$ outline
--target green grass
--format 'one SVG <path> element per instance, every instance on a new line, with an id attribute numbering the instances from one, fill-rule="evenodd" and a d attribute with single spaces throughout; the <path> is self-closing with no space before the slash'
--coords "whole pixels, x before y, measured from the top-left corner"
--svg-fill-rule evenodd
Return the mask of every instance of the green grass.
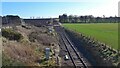
<path id="1" fill-rule="evenodd" d="M 118 23 L 99 23 L 95 24 L 63 24 L 64 27 L 70 29 L 71 30 L 75 30 L 73 31 L 79 32 L 87 36 L 90 36 L 96 39 L 96 40 L 100 40 L 98 41 L 105 43 L 115 49 L 118 49 Z"/>

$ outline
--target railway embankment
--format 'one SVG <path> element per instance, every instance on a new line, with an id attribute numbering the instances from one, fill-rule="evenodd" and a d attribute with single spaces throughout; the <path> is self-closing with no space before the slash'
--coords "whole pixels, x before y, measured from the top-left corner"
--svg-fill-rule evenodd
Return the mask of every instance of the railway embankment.
<path id="1" fill-rule="evenodd" d="M 87 58 L 90 63 L 94 66 L 115 66 L 119 65 L 120 55 L 118 52 L 110 47 L 109 47 L 105 44 L 98 41 L 94 40 L 94 38 L 90 37 L 88 37 L 80 33 L 78 33 L 74 31 L 66 29 L 65 30 L 70 39 L 74 44 L 75 46 L 78 50 L 79 51 L 83 54 L 83 56 Z"/>

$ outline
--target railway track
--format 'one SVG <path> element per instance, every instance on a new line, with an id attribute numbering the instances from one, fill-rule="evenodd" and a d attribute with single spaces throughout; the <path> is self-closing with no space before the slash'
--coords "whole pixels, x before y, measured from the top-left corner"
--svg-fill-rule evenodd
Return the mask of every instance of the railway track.
<path id="1" fill-rule="evenodd" d="M 68 55 L 73 64 L 73 66 L 76 68 L 80 68 L 78 67 L 82 68 L 80 67 L 87 68 L 86 60 L 85 62 L 83 59 L 84 58 L 80 56 L 80 55 L 72 43 L 67 36 L 64 30 L 62 29 L 64 28 L 58 27 L 56 28 L 59 30 L 59 34 L 63 42 L 68 53 Z"/>

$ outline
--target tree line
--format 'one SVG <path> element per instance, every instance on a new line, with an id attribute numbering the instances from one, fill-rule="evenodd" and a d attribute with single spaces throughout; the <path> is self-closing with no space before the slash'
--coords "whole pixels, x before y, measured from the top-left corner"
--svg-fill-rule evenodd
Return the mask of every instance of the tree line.
<path id="1" fill-rule="evenodd" d="M 104 17 L 95 17 L 92 15 L 78 16 L 76 15 L 72 16 L 74 15 L 69 15 L 69 16 L 66 14 L 62 14 L 64 15 L 59 15 L 59 21 L 62 23 L 120 23 L 120 17 L 114 16 L 115 17 L 109 16 L 111 17 L 105 17 L 105 15 L 102 16 Z"/>

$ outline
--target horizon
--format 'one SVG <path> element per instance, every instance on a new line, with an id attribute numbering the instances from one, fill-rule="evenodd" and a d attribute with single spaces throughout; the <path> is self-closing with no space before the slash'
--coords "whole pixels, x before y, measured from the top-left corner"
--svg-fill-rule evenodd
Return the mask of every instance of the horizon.
<path id="1" fill-rule="evenodd" d="M 44 18 L 58 18 L 60 14 L 61 15 L 63 14 L 72 15 L 82 16 L 89 15 L 93 15 L 95 17 L 103 17 L 104 14 L 106 18 L 107 17 L 111 17 L 110 16 L 114 17 L 116 15 L 118 18 L 118 4 L 116 0 L 114 3 L 114 0 L 110 0 L 108 3 L 108 1 L 104 2 L 106 1 L 96 2 L 2 2 L 2 16 L 11 15 L 17 15 L 21 17 L 22 18 L 28 18 L 33 17 L 37 18 L 35 17 Z"/>

